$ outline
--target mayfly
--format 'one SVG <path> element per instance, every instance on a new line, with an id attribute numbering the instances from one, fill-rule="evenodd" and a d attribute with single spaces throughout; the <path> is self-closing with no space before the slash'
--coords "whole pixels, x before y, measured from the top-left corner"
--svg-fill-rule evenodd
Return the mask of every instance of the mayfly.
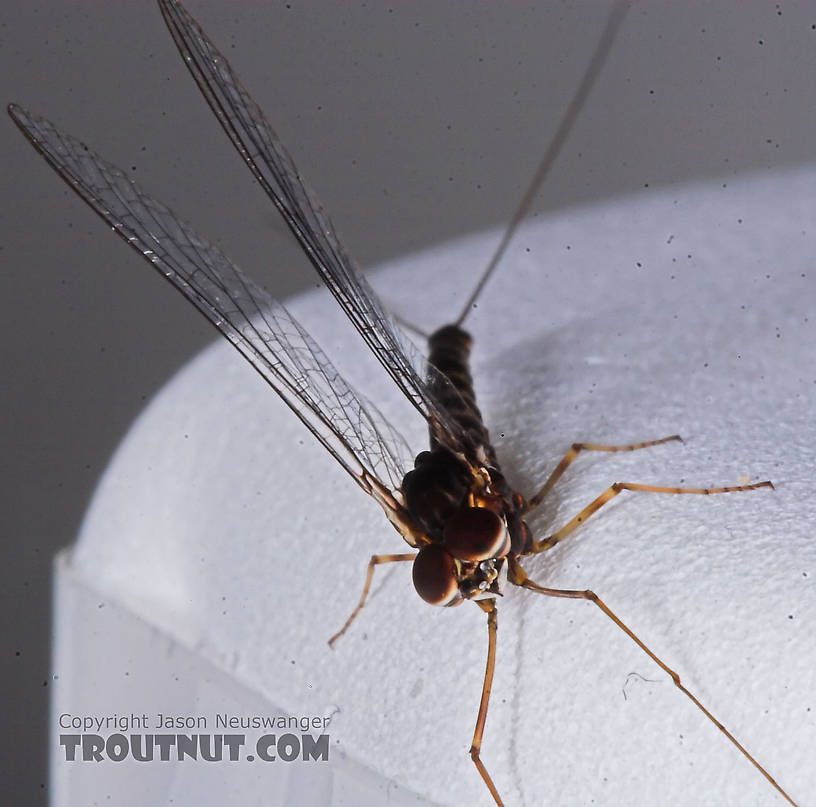
<path id="1" fill-rule="evenodd" d="M 573 444 L 538 491 L 528 499 L 512 489 L 503 474 L 477 405 L 469 369 L 470 337 L 461 325 L 498 258 L 494 257 L 459 319 L 430 335 L 426 361 L 397 327 L 344 248 L 326 212 L 301 177 L 292 160 L 224 57 L 183 7 L 174 0 L 159 0 L 160 10 L 194 79 L 246 164 L 279 211 L 319 275 L 390 376 L 428 424 L 431 446 L 413 459 L 398 431 L 345 381 L 310 335 L 284 308 L 162 204 L 145 194 L 122 172 L 50 122 L 13 104 L 8 112 L 37 150 L 79 195 L 207 317 L 278 394 L 366 494 L 374 498 L 411 549 L 410 553 L 371 556 L 360 599 L 330 645 L 346 632 L 364 605 L 377 565 L 410 561 L 416 593 L 429 604 L 450 607 L 471 599 L 486 615 L 488 636 L 487 661 L 470 755 L 496 805 L 504 802 L 480 755 L 495 665 L 497 637 L 497 601 L 505 582 L 551 597 L 587 600 L 595 605 L 670 676 L 671 680 L 791 805 L 795 803 L 760 764 L 681 682 L 679 676 L 651 651 L 593 591 L 547 588 L 528 578 L 520 560 L 554 547 L 622 491 L 701 495 L 752 490 L 773 485 L 768 481 L 732 487 L 690 488 L 614 483 L 553 534 L 536 539 L 525 519 L 538 506 L 579 453 L 587 451 L 630 451 L 681 439 L 677 435 L 629 445 Z M 549 158 L 557 152 L 557 136 Z"/>

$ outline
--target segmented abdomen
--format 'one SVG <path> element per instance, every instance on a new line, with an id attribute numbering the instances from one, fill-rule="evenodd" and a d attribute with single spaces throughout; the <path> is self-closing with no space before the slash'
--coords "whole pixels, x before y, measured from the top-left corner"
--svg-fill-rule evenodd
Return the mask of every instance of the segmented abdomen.
<path id="1" fill-rule="evenodd" d="M 429 380 L 431 388 L 436 398 L 466 434 L 472 450 L 483 446 L 490 465 L 497 466 L 495 455 L 491 445 L 489 435 L 476 402 L 472 379 L 469 368 L 469 359 L 472 340 L 468 333 L 456 325 L 447 325 L 434 332 L 428 339 L 429 351 L 428 361 L 449 380 L 450 385 L 442 383 L 432 375 Z M 440 442 L 434 434 L 432 425 L 431 430 L 431 441 L 432 447 Z"/>

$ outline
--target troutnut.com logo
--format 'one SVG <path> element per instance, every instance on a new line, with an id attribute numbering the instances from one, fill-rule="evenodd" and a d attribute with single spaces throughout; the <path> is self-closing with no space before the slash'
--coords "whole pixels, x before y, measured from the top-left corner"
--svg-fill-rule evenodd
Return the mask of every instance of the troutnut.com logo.
<path id="1" fill-rule="evenodd" d="M 331 717 L 248 715 L 232 715 L 220 712 L 209 717 L 201 715 L 170 715 L 159 713 L 152 718 L 145 713 L 117 714 L 102 716 L 64 713 L 59 716 L 59 744 L 66 762 L 90 762 L 134 760 L 143 762 L 194 761 L 216 762 L 245 760 L 270 762 L 325 761 L 329 756 L 329 735 L 325 732 Z M 240 730 L 253 730 L 251 736 Z"/>

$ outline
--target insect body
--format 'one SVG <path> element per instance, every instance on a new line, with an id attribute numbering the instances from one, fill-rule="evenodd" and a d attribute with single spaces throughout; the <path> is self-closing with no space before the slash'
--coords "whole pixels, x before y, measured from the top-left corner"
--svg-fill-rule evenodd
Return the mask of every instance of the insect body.
<path id="1" fill-rule="evenodd" d="M 376 566 L 389 562 L 412 562 L 415 589 L 426 602 L 446 607 L 473 599 L 488 616 L 488 653 L 483 687 L 470 754 L 496 804 L 503 802 L 480 756 L 496 657 L 497 599 L 505 582 L 551 597 L 584 599 L 593 603 L 647 653 L 788 801 L 793 803 L 768 773 L 681 683 L 679 678 L 593 592 L 546 588 L 528 579 L 520 559 L 552 548 L 623 490 L 673 494 L 713 494 L 771 487 L 770 482 L 704 489 L 615 483 L 552 535 L 536 539 L 526 525 L 525 514 L 535 509 L 581 451 L 629 451 L 680 439 L 676 436 L 621 446 L 579 443 L 572 446 L 538 492 L 527 501 L 506 482 L 476 403 L 469 367 L 470 338 L 459 322 L 439 329 L 430 337 L 427 363 L 401 333 L 346 252 L 322 206 L 302 180 L 292 160 L 226 60 L 182 6 L 172 0 L 159 0 L 160 8 L 181 53 L 209 104 L 251 171 L 277 207 L 316 270 L 386 370 L 428 424 L 431 448 L 412 459 L 399 433 L 343 379 L 304 328 L 278 303 L 162 204 L 144 193 L 119 170 L 47 121 L 14 105 L 9 113 L 35 147 L 85 201 L 150 262 L 222 332 L 366 493 L 373 497 L 412 549 L 408 554 L 371 556 L 361 599 L 331 643 L 349 628 L 365 602 Z"/>
<path id="2" fill-rule="evenodd" d="M 419 518 L 430 541 L 422 546 L 414 562 L 414 583 L 420 596 L 431 604 L 454 605 L 462 600 L 499 594 L 500 573 L 509 554 L 519 555 L 529 549 L 530 537 L 526 524 L 521 518 L 522 500 L 511 491 L 502 475 L 487 431 L 477 408 L 468 366 L 470 336 L 457 326 L 446 326 L 429 338 L 429 362 L 449 380 L 453 386 L 437 390 L 440 400 L 467 437 L 469 453 L 477 462 L 459 460 L 431 435 L 432 450 L 418 455 L 415 468 L 403 479 L 402 490 L 409 510 Z"/>

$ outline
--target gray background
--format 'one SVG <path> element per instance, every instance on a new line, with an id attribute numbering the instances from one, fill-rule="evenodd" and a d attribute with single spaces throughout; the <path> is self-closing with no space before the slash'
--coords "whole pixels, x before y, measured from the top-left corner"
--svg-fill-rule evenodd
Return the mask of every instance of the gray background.
<path id="1" fill-rule="evenodd" d="M 190 2 L 191 10 L 231 59 L 332 214 L 351 251 L 366 268 L 390 257 L 506 221 L 543 153 L 604 25 L 606 3 L 256 2 Z M 73 539 L 100 472 L 130 423 L 165 380 L 215 336 L 205 323 L 85 208 L 5 121 L 0 126 L 4 162 L 0 241 L 2 261 L 4 417 L 2 422 L 3 606 L 0 666 L 5 702 L 0 762 L 5 791 L 33 804 L 46 787 L 45 748 L 49 662 L 51 558 Z M 760 2 L 704 3 L 648 0 L 633 6 L 592 96 L 536 205 L 537 212 L 678 182 L 774 168 L 814 160 L 816 4 Z M 0 13 L 2 97 L 39 110 L 125 168 L 281 296 L 315 285 L 314 277 L 287 238 L 274 210 L 251 181 L 191 81 L 152 2 L 7 2 Z"/>

